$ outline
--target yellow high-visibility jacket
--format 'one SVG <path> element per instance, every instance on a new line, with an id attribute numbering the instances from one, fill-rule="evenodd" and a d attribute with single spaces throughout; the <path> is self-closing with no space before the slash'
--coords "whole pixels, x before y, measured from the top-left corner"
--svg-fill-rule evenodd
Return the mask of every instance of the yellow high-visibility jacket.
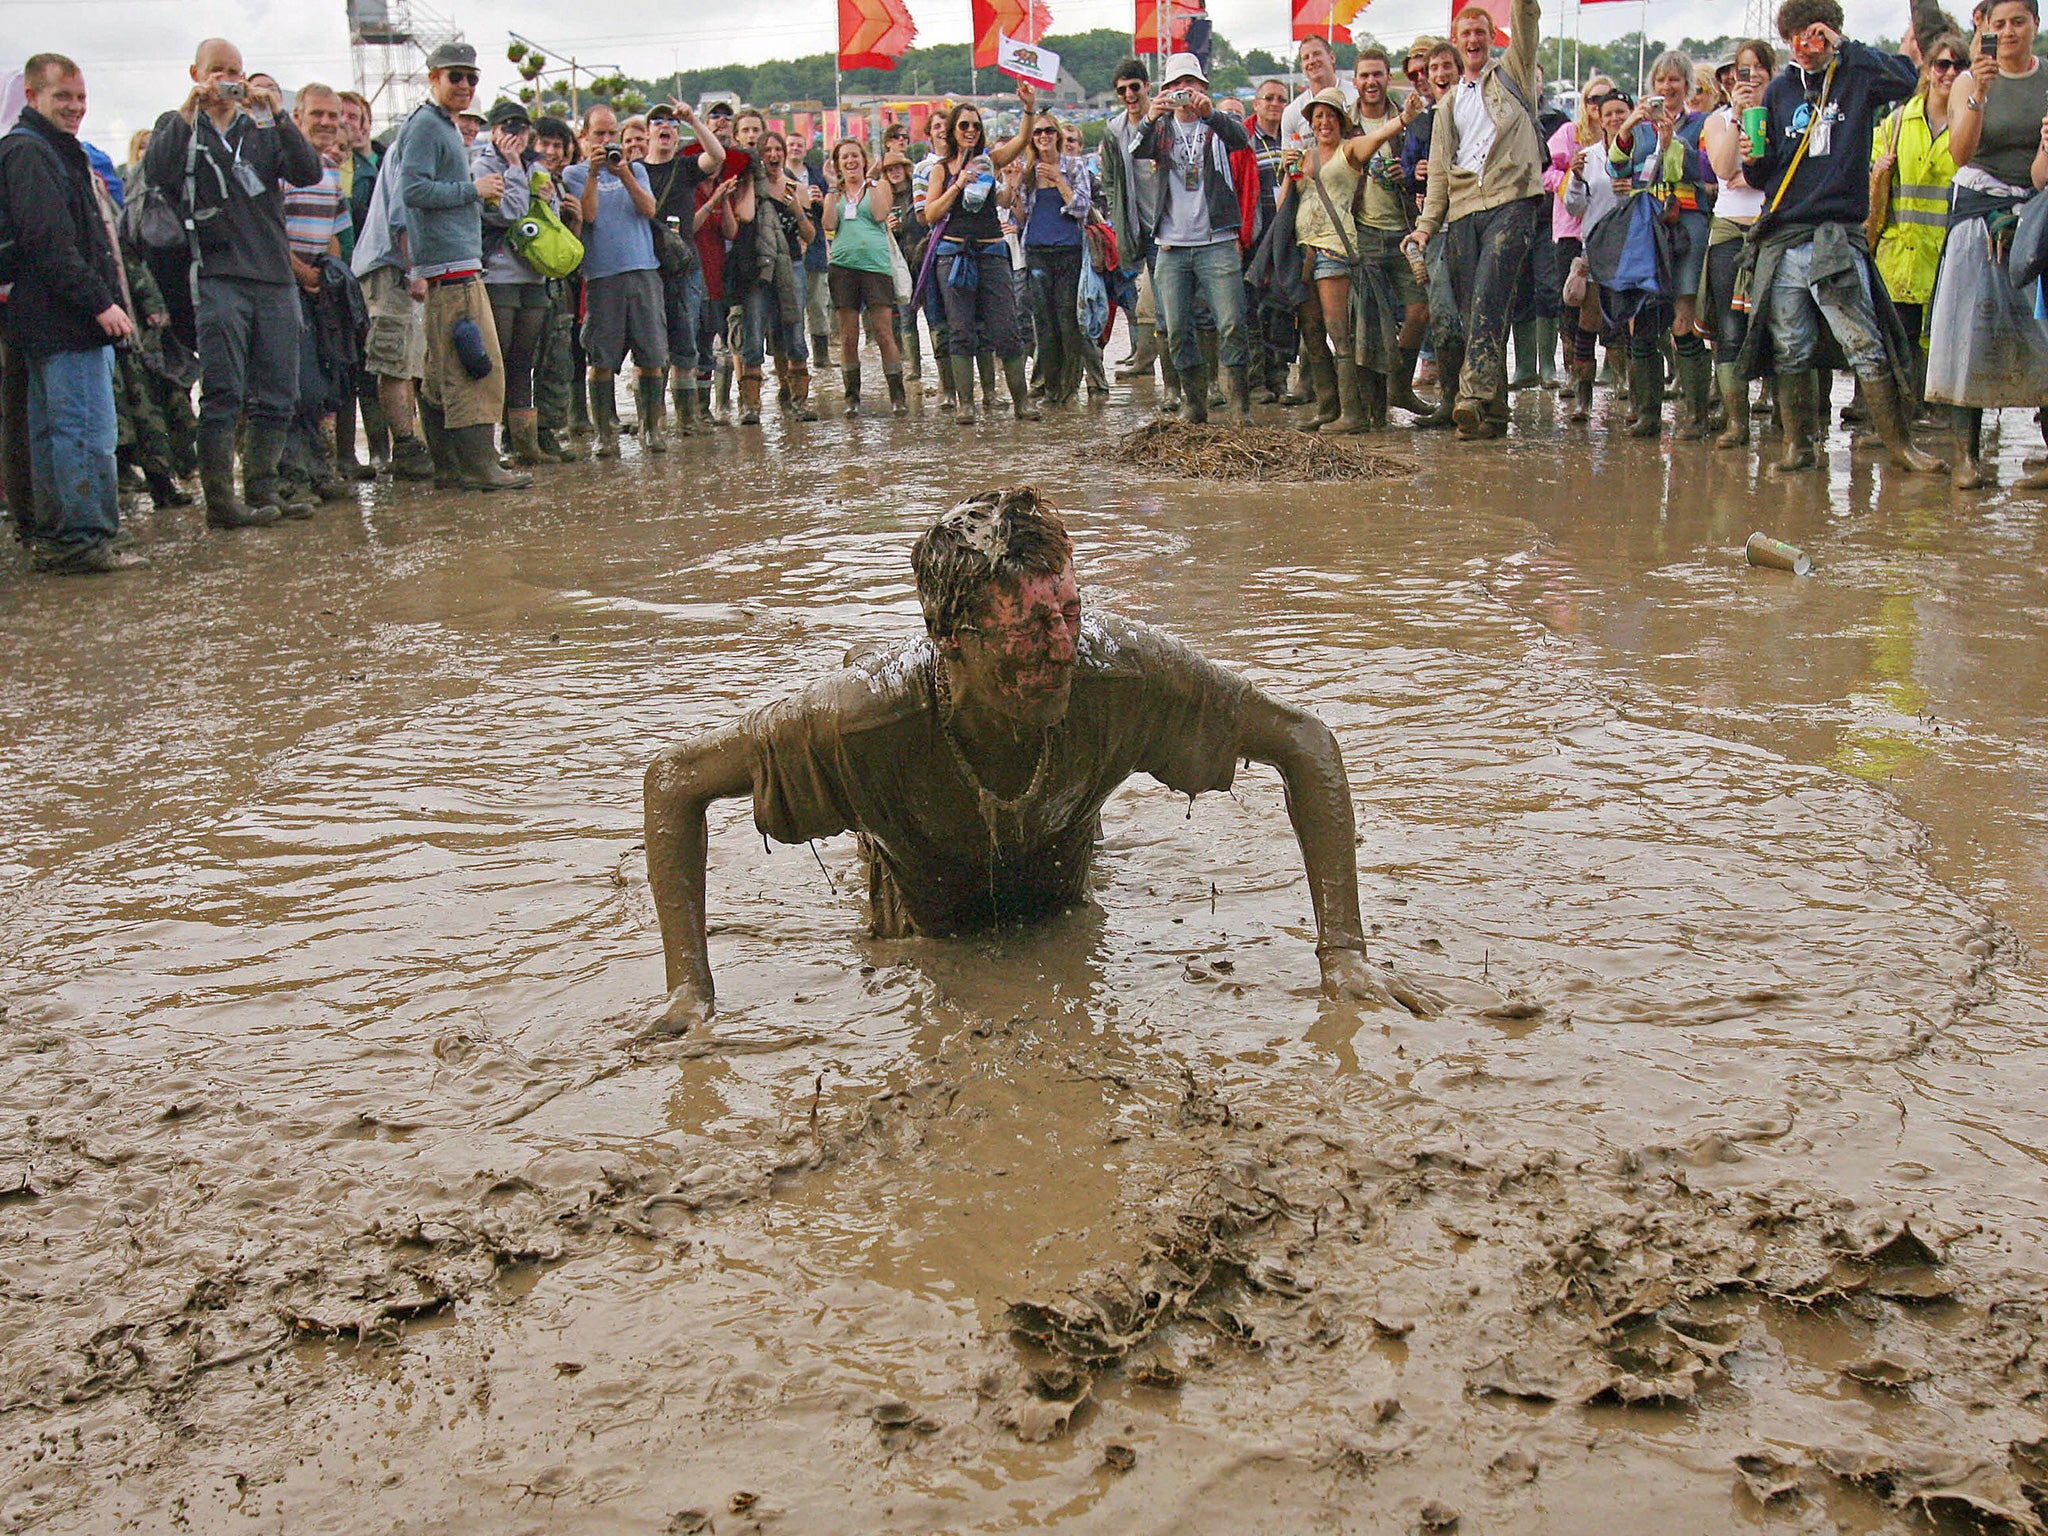
<path id="1" fill-rule="evenodd" d="M 1897 160 L 1892 177 L 1890 216 L 1874 254 L 1876 267 L 1894 303 L 1924 305 L 1930 298 L 1946 233 L 1951 184 L 1957 168 L 1950 154 L 1947 127 L 1935 135 L 1927 118 L 1925 99 L 1916 95 L 1897 110 L 1903 121 L 1887 116 L 1872 135 L 1873 162 L 1889 148 L 1897 130 Z"/>

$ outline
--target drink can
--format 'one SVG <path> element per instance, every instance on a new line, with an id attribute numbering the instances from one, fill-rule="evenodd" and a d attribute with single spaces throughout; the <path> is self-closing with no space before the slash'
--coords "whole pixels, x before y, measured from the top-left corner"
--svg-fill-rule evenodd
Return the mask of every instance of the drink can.
<path id="1" fill-rule="evenodd" d="M 1760 153 L 1763 149 L 1767 126 L 1767 109 L 1761 105 L 1743 109 L 1742 115 L 1742 125 L 1744 133 L 1750 138 L 1753 152 Z"/>
<path id="2" fill-rule="evenodd" d="M 1749 536 L 1745 546 L 1748 561 L 1751 565 L 1785 571 L 1802 576 L 1810 574 L 1813 568 L 1813 562 L 1804 550 L 1759 531 Z"/>
<path id="3" fill-rule="evenodd" d="M 1425 259 L 1422 253 L 1411 246 L 1404 245 L 1402 249 L 1416 282 L 1426 290 L 1429 285 L 1429 275 Z"/>

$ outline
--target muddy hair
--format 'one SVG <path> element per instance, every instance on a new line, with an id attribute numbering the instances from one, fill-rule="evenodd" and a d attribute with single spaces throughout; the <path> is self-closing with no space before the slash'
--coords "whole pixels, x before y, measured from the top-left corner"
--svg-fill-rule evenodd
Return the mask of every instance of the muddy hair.
<path id="1" fill-rule="evenodd" d="M 913 547 L 911 562 L 926 629 L 934 641 L 944 640 L 962 628 L 972 627 L 986 612 L 995 586 L 1014 588 L 1028 577 L 1059 574 L 1072 559 L 1072 541 L 1058 513 L 1033 487 L 1025 486 L 985 492 L 959 503 L 938 518 Z"/>
<path id="2" fill-rule="evenodd" d="M 1816 23 L 1823 23 L 1837 33 L 1842 33 L 1844 22 L 1843 8 L 1836 0 L 1785 0 L 1776 13 L 1775 22 L 1780 38 L 1793 39 Z"/>

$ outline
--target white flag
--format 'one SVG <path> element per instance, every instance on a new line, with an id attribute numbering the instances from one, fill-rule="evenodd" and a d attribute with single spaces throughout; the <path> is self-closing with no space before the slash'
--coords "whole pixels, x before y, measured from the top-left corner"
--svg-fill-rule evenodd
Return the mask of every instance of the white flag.
<path id="1" fill-rule="evenodd" d="M 1046 90 L 1055 89 L 1059 83 L 1060 61 L 1058 54 L 1039 45 L 1018 40 L 999 30 L 997 69 L 1006 74 Z"/>

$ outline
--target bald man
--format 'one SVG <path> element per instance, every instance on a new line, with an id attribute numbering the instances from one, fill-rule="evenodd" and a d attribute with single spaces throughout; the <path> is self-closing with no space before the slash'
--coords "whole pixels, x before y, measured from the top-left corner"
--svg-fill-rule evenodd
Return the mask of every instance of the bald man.
<path id="1" fill-rule="evenodd" d="M 238 48 L 216 37 L 201 43 L 189 72 L 193 85 L 183 106 L 158 118 L 144 163 L 147 182 L 168 191 L 192 220 L 198 265 L 197 322 L 202 374 L 198 451 L 209 526 L 228 529 L 267 525 L 283 517 L 310 517 L 313 503 L 281 487 L 277 469 L 297 400 L 300 315 L 280 185 L 310 187 L 323 179 L 322 157 L 281 108 L 276 88 L 249 80 Z M 234 462 L 236 423 L 247 416 L 242 497 L 235 493 Z"/>

